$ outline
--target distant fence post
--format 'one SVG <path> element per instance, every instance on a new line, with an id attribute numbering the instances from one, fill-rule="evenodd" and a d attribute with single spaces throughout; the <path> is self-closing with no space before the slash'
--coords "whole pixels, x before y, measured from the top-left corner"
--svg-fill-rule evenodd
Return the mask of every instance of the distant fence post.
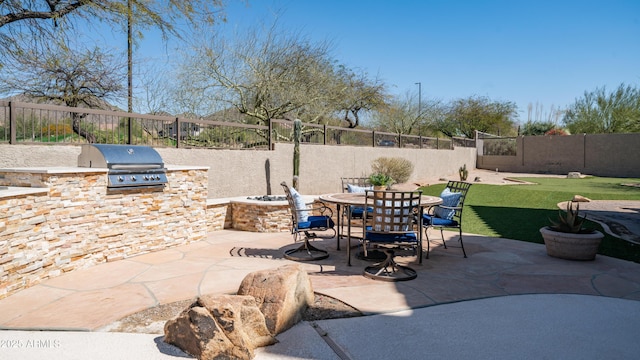
<path id="1" fill-rule="evenodd" d="M 10 138 L 10 144 L 16 144 L 17 140 L 16 139 L 17 126 L 16 125 L 16 113 L 14 105 L 14 102 L 10 101 L 9 104 L 9 116 Z"/>
<path id="2" fill-rule="evenodd" d="M 327 126 L 328 125 L 324 124 L 323 129 L 323 145 L 327 145 Z"/>
<path id="3" fill-rule="evenodd" d="M 176 135 L 176 148 L 180 148 L 181 144 L 181 122 L 179 117 L 176 117 L 175 123 Z"/>
<path id="4" fill-rule="evenodd" d="M 130 115 L 127 119 L 127 129 L 128 127 L 127 134 L 127 144 L 132 144 L 133 133 L 132 128 L 132 119 Z"/>
<path id="5" fill-rule="evenodd" d="M 268 121 L 268 132 L 267 136 L 268 146 L 269 150 L 274 150 L 273 135 L 272 137 L 273 131 L 273 122 L 271 118 L 269 118 Z"/>
<path id="6" fill-rule="evenodd" d="M 372 147 L 376 147 L 376 140 L 375 142 L 376 136 L 376 132 L 375 130 L 371 132 L 372 134 Z"/>

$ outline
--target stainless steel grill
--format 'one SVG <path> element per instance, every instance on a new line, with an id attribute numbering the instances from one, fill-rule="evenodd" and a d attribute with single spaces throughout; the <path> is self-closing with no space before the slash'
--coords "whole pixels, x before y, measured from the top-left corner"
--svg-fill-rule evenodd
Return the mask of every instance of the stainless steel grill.
<path id="1" fill-rule="evenodd" d="M 130 145 L 87 144 L 82 146 L 81 153 L 78 158 L 78 167 L 103 168 L 108 168 L 108 188 L 118 189 L 155 188 L 162 188 L 168 182 L 163 160 L 156 150 L 148 146 Z"/>

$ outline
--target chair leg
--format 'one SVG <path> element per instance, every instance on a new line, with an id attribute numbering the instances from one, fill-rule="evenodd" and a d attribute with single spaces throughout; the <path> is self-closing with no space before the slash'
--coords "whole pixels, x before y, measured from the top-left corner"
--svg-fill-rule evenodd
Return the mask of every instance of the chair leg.
<path id="1" fill-rule="evenodd" d="M 394 251 L 390 249 L 385 250 L 386 255 L 386 259 L 381 262 L 365 268 L 363 274 L 366 277 L 376 280 L 389 281 L 391 282 L 411 280 L 417 278 L 417 272 L 411 268 L 397 264 L 394 259 Z"/>
<path id="2" fill-rule="evenodd" d="M 464 258 L 467 258 L 467 256 L 466 252 L 464 248 L 463 240 L 461 228 L 460 227 L 459 234 L 459 239 L 464 256 Z"/>
<path id="3" fill-rule="evenodd" d="M 329 257 L 328 251 L 318 248 L 312 245 L 309 241 L 309 237 L 314 237 L 313 234 L 309 234 L 305 233 L 306 235 L 303 240 L 303 244 L 296 248 L 291 249 L 284 251 L 284 258 L 295 261 L 308 261 L 321 260 Z M 294 239 L 298 236 L 294 235 Z"/>
<path id="4" fill-rule="evenodd" d="M 423 227 L 425 237 L 427 241 L 427 248 L 426 259 L 429 259 L 430 247 L 430 240 L 428 236 L 428 227 Z"/>
<path id="5" fill-rule="evenodd" d="M 443 229 L 441 226 L 440 230 L 441 234 L 441 238 L 445 249 L 447 249 L 447 247 L 444 237 L 443 233 Z"/>

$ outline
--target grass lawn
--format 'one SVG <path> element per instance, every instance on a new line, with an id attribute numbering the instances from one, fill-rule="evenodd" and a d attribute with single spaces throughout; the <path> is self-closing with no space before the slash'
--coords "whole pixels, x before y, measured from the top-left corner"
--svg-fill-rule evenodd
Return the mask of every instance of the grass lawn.
<path id="1" fill-rule="evenodd" d="M 549 218 L 556 219 L 558 214 L 557 203 L 571 199 L 576 193 L 595 200 L 640 200 L 640 188 L 621 185 L 628 183 L 640 183 L 640 179 L 588 177 L 582 179 L 548 178 L 518 178 L 518 179 L 536 183 L 535 185 L 499 185 L 475 184 L 470 188 L 465 205 L 463 223 L 464 232 L 538 243 L 544 243 L 538 229 L 549 224 Z M 605 255 L 640 263 L 640 245 L 636 245 L 609 235 L 604 232 L 599 224 L 589 221 L 586 226 L 598 229 L 605 234 L 599 253 Z M 444 188 L 446 184 L 440 184 L 422 188 L 424 194 L 437 196 Z"/>

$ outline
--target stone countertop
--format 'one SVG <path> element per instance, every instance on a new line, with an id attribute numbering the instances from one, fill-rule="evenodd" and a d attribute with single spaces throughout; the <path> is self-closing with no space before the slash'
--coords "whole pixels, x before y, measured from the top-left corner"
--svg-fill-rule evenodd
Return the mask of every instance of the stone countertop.
<path id="1" fill-rule="evenodd" d="M 82 173 L 106 173 L 110 169 L 106 168 L 72 167 L 17 167 L 13 168 L 0 168 L 0 172 L 36 173 L 55 174 Z M 203 170 L 207 170 L 210 168 L 206 166 L 196 166 L 174 165 L 165 165 L 167 171 Z"/>
<path id="2" fill-rule="evenodd" d="M 31 173 L 57 174 L 78 173 L 87 173 L 106 172 L 110 171 L 106 168 L 97 168 L 75 167 L 17 167 L 13 168 L 0 168 L 0 172 Z"/>
<path id="3" fill-rule="evenodd" d="M 47 194 L 50 190 L 47 188 L 23 187 L 4 186 L 0 186 L 0 199 L 19 196 L 34 195 L 36 194 L 41 195 Z"/>

